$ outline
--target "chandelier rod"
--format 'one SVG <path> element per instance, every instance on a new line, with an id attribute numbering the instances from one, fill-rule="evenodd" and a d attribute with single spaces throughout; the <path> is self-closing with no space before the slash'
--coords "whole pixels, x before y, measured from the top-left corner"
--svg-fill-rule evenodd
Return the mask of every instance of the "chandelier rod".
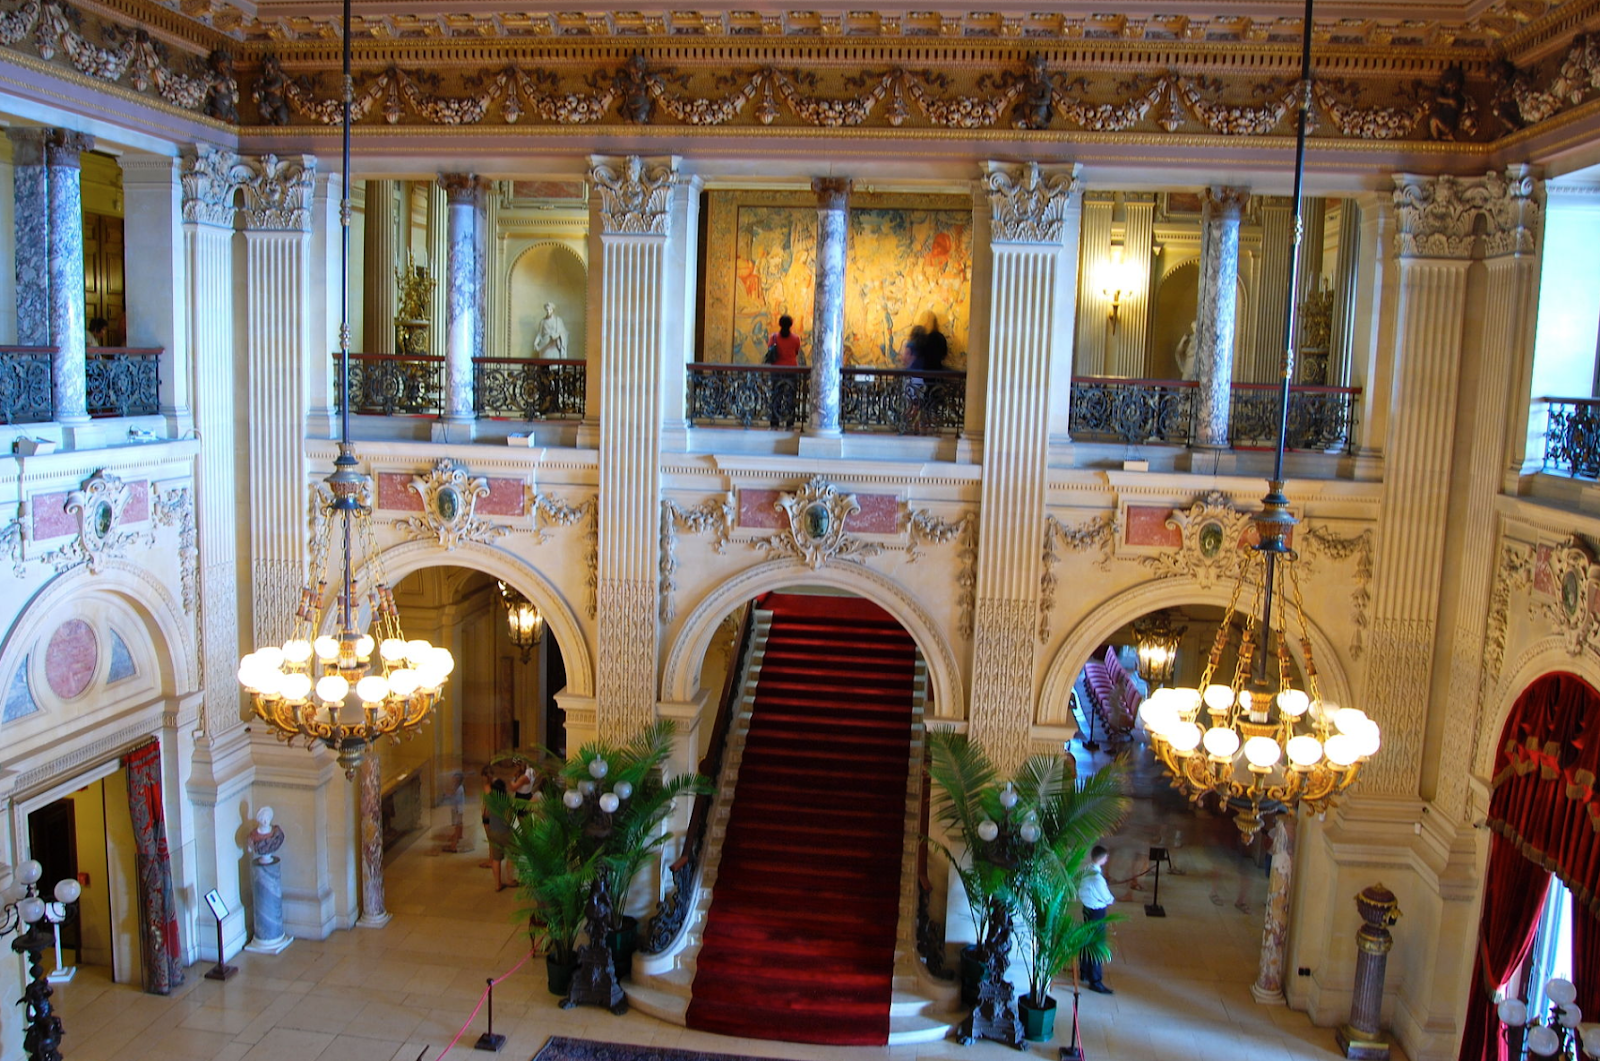
<path id="1" fill-rule="evenodd" d="M 350 466 L 336 469 L 336 473 L 353 471 L 354 460 L 350 452 L 350 424 L 349 363 L 350 341 L 349 310 L 349 271 L 351 228 L 351 138 L 353 90 L 351 25 L 352 21 L 352 0 L 343 0 L 342 23 L 342 88 L 341 197 L 340 206 L 341 240 L 339 364 L 341 402 L 340 453 L 335 463 Z M 342 508 L 343 579 L 339 594 L 341 603 L 341 628 L 347 631 L 353 629 L 352 508 L 347 506 Z M 341 498 L 336 496 L 336 503 L 356 501 L 355 497 Z"/>

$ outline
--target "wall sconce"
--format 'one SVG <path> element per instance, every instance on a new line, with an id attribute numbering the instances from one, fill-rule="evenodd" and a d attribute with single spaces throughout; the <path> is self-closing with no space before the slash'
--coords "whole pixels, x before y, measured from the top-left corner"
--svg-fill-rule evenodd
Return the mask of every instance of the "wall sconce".
<path id="1" fill-rule="evenodd" d="M 1110 256 L 1102 263 L 1101 270 L 1102 294 L 1110 303 L 1108 315 L 1111 330 L 1116 331 L 1120 302 L 1123 297 L 1132 297 L 1141 287 L 1138 264 L 1126 260 L 1124 247 L 1116 244 L 1110 248 Z"/>
<path id="2" fill-rule="evenodd" d="M 532 649 L 541 641 L 544 628 L 544 618 L 535 604 L 504 582 L 499 582 L 499 589 L 503 604 L 507 611 L 508 632 L 512 644 L 520 648 L 522 663 L 530 662 Z"/>

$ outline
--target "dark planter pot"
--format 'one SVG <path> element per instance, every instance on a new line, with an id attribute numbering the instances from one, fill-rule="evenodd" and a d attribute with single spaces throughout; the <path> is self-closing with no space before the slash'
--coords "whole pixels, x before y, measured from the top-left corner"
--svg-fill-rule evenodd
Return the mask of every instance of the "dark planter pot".
<path id="1" fill-rule="evenodd" d="M 612 954 L 615 972 L 618 980 L 630 978 L 634 954 L 638 944 L 638 922 L 636 918 L 625 915 L 622 920 L 622 927 L 607 934 L 607 945 Z"/>
<path id="2" fill-rule="evenodd" d="M 567 996 L 572 979 L 577 967 L 577 961 L 565 962 L 558 961 L 554 955 L 547 955 L 546 960 L 549 991 L 554 996 Z"/>
<path id="3" fill-rule="evenodd" d="M 1018 1001 L 1019 1012 L 1025 1039 L 1031 1042 L 1048 1042 L 1053 1038 L 1057 1004 L 1053 997 L 1046 996 L 1046 1005 L 1041 1008 L 1034 1008 L 1025 993 Z"/>
<path id="4" fill-rule="evenodd" d="M 984 964 L 978 956 L 977 944 L 968 944 L 961 949 L 959 957 L 960 967 L 960 1003 L 964 1007 L 976 1006 L 980 984 L 984 971 Z"/>

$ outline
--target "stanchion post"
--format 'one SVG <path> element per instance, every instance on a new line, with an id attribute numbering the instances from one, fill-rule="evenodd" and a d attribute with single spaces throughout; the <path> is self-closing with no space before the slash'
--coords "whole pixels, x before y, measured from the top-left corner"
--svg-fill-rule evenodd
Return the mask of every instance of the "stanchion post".
<path id="1" fill-rule="evenodd" d="M 1152 902 L 1145 905 L 1146 914 L 1150 917 L 1165 917 L 1166 913 L 1159 901 L 1159 888 L 1161 865 L 1164 861 L 1170 866 L 1170 858 L 1167 848 L 1159 846 L 1151 846 L 1149 853 L 1149 859 L 1155 869 L 1155 878 L 1153 888 Z"/>
<path id="2" fill-rule="evenodd" d="M 496 1034 L 493 1030 L 493 989 L 495 982 L 493 978 L 488 978 L 487 1003 L 487 1030 L 480 1036 L 475 1044 L 474 1049 L 484 1051 L 497 1052 L 502 1049 L 506 1041 L 506 1036 L 502 1034 Z"/>

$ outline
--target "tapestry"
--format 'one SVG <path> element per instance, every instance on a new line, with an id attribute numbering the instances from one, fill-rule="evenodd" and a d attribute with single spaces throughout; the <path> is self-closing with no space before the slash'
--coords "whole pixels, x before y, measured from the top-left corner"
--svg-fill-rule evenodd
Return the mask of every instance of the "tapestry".
<path id="1" fill-rule="evenodd" d="M 166 995 L 185 981 L 180 955 L 177 912 L 164 819 L 161 782 L 160 742 L 153 741 L 131 752 L 124 760 L 127 770 L 131 818 L 135 835 L 144 987 L 148 993 Z"/>
<path id="2" fill-rule="evenodd" d="M 558 1036 L 552 1036 L 530 1061 L 770 1061 L 749 1055 L 736 1055 L 654 1046 L 614 1043 Z"/>
<path id="3" fill-rule="evenodd" d="M 933 318 L 949 343 L 948 369 L 964 369 L 970 321 L 972 209 L 970 200 L 959 195 L 859 195 L 851 197 L 844 317 L 844 364 L 885 368 L 899 367 L 899 353 L 913 326 Z M 812 329 L 817 219 L 814 196 L 804 192 L 715 191 L 708 194 L 705 284 L 700 361 L 760 364 L 780 315 L 789 314 L 804 344 Z"/>

